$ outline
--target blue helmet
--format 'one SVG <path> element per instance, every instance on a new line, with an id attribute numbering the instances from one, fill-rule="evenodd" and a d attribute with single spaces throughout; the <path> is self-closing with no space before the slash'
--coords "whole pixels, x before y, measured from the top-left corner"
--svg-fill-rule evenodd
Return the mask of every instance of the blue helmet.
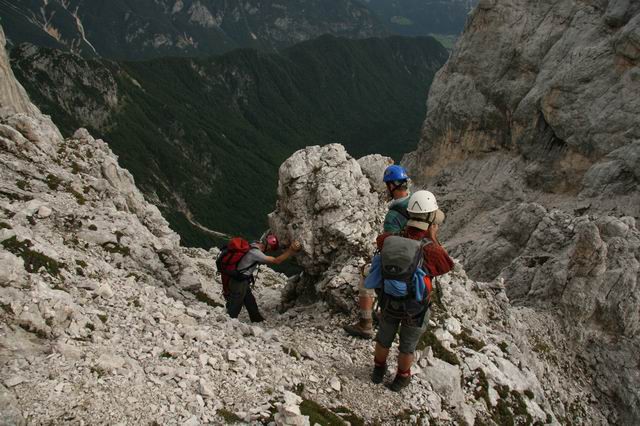
<path id="1" fill-rule="evenodd" d="M 384 172 L 383 180 L 385 183 L 389 182 L 398 181 L 405 181 L 409 179 L 405 169 L 401 166 L 397 165 L 391 165 L 386 168 Z"/>

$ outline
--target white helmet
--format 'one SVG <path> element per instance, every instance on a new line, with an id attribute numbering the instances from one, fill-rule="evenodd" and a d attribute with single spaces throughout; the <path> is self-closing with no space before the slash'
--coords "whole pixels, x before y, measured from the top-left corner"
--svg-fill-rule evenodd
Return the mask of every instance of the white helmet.
<path id="1" fill-rule="evenodd" d="M 438 207 L 435 196 L 429 191 L 423 190 L 419 190 L 411 195 L 408 203 L 407 212 L 413 215 L 422 215 L 437 211 Z"/>

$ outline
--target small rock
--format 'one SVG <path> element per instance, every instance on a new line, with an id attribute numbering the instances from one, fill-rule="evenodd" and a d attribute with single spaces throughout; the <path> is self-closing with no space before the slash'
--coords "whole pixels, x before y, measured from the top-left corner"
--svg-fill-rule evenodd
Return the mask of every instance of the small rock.
<path id="1" fill-rule="evenodd" d="M 45 218 L 49 217 L 52 213 L 52 209 L 50 207 L 42 205 L 38 210 L 37 215 L 41 218 Z"/>
<path id="2" fill-rule="evenodd" d="M 21 376 L 13 376 L 8 379 L 4 382 L 6 386 L 10 388 L 18 385 L 27 381 L 26 380 L 25 378 Z"/>
<path id="3" fill-rule="evenodd" d="M 193 416 L 189 418 L 189 419 L 182 423 L 182 426 L 199 426 L 200 424 L 199 420 L 198 420 L 197 416 Z"/>
<path id="4" fill-rule="evenodd" d="M 96 365 L 99 370 L 106 372 L 111 372 L 120 369 L 124 366 L 125 362 L 124 358 L 120 357 L 116 355 L 110 354 L 105 353 L 100 356 L 96 362 Z"/>
<path id="5" fill-rule="evenodd" d="M 331 388 L 338 392 L 341 390 L 341 385 L 340 380 L 336 377 L 335 376 L 331 378 L 330 383 Z"/>
<path id="6" fill-rule="evenodd" d="M 203 396 L 209 398 L 214 398 L 216 394 L 211 384 L 202 379 L 200 379 L 198 389 L 199 393 Z"/>
<path id="7" fill-rule="evenodd" d="M 100 285 L 96 291 L 96 295 L 97 294 L 101 297 L 107 299 L 111 299 L 109 298 L 113 297 L 114 293 L 110 285 L 106 283 L 104 283 Z"/>
<path id="8" fill-rule="evenodd" d="M 460 334 L 462 331 L 462 327 L 460 322 L 457 318 L 451 317 L 450 317 L 445 320 L 445 326 L 446 330 L 450 332 L 451 334 L 456 335 Z"/>

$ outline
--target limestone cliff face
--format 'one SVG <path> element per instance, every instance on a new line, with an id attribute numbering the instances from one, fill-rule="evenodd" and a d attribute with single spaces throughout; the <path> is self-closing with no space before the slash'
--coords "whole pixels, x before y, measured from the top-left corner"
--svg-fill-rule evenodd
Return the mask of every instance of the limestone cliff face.
<path id="1" fill-rule="evenodd" d="M 465 159 L 476 158 L 498 151 L 518 156 L 528 163 L 522 174 L 527 186 L 553 192 L 578 192 L 591 183 L 582 179 L 588 170 L 606 156 L 640 138 L 640 90 L 638 61 L 640 57 L 640 3 L 626 0 L 557 1 L 488 0 L 480 2 L 473 14 L 447 65 L 441 70 L 430 90 L 427 117 L 420 146 L 410 161 L 415 175 L 430 177 Z"/>
<path id="2" fill-rule="evenodd" d="M 25 90 L 16 80 L 11 69 L 8 57 L 5 50 L 6 40 L 4 33 L 0 26 L 0 109 L 6 112 L 18 113 L 19 112 L 25 113 L 36 112 L 37 108 L 31 104 Z"/>
<path id="3" fill-rule="evenodd" d="M 435 192 L 448 217 L 442 231 L 449 250 L 460 259 L 473 279 L 503 280 L 511 303 L 532 308 L 538 312 L 551 312 L 564 331 L 555 338 L 557 346 L 565 347 L 567 356 L 585 360 L 581 367 L 592 375 L 596 391 L 616 409 L 609 422 L 636 423 L 640 417 L 639 376 L 628 369 L 635 361 L 640 339 L 637 304 L 640 299 L 639 236 L 637 221 L 640 216 L 640 66 L 640 2 L 623 0 L 571 1 L 481 0 L 448 62 L 430 88 L 427 117 L 418 149 L 404 159 L 416 183 Z M 615 380 L 603 379 L 613 373 Z"/>

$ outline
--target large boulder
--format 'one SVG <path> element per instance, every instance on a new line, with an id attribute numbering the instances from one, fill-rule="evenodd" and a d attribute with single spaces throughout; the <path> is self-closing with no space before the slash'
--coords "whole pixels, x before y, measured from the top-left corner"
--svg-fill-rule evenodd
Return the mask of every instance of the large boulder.
<path id="1" fill-rule="evenodd" d="M 340 144 L 333 144 L 324 146 L 314 146 L 298 151 L 282 164 L 279 171 L 278 200 L 275 211 L 269 215 L 270 229 L 286 242 L 296 238 L 303 246 L 296 260 L 306 273 L 301 279 L 292 283 L 287 299 L 305 296 L 309 301 L 330 293 L 335 296 L 330 298 L 343 308 L 353 305 L 336 296 L 346 289 L 357 288 L 359 277 L 358 266 L 362 266 L 372 255 L 375 238 L 380 231 L 384 213 L 384 206 L 358 162 L 350 156 Z M 383 156 L 373 162 L 388 164 Z"/>

